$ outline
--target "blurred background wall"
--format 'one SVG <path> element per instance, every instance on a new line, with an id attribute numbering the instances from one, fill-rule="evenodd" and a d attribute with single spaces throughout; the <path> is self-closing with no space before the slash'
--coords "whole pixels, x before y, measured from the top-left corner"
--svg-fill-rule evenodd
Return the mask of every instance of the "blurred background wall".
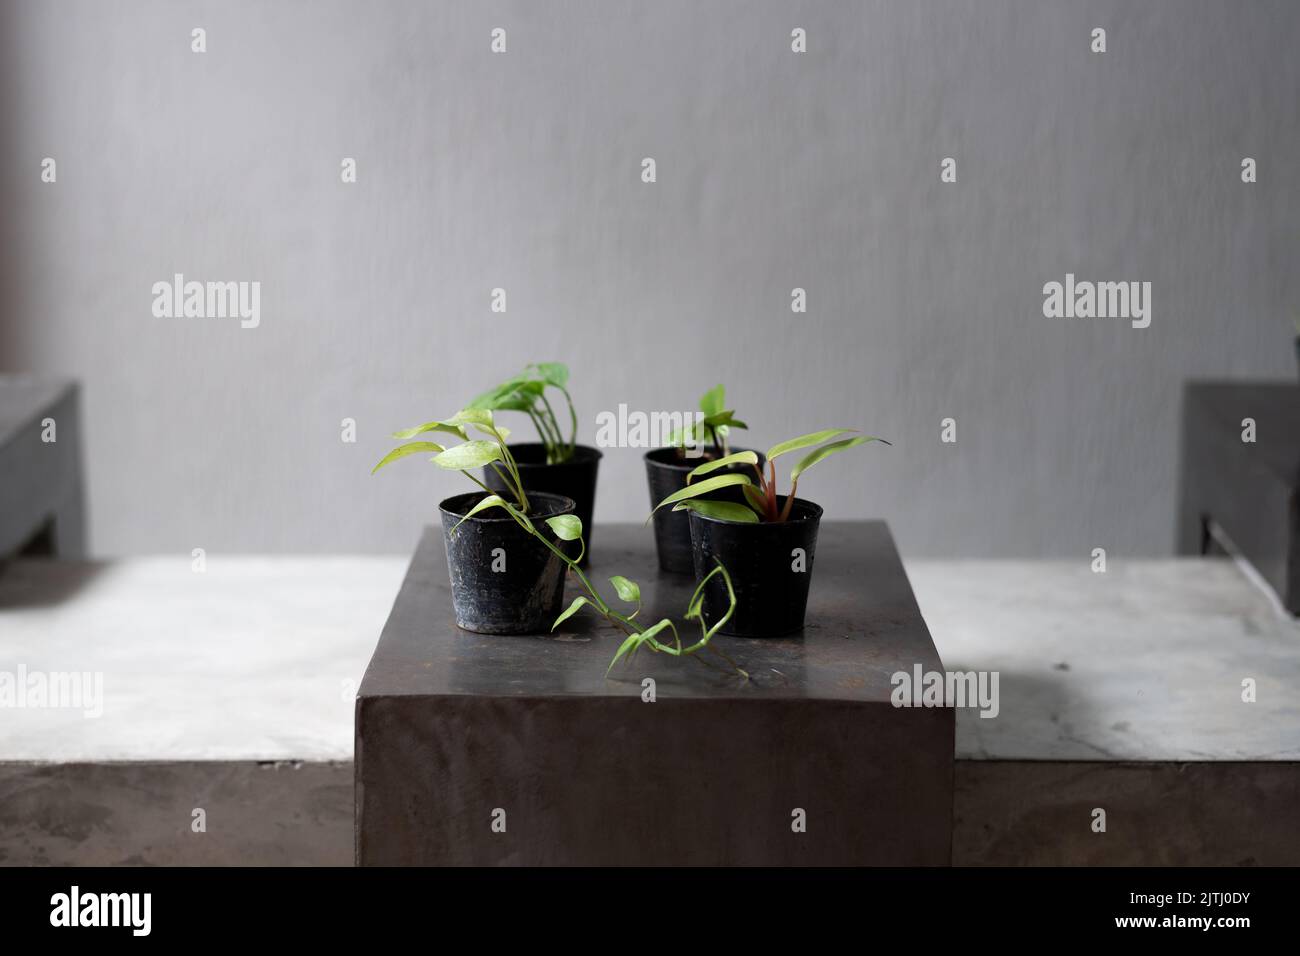
<path id="1" fill-rule="evenodd" d="M 164 551 L 403 552 L 462 480 L 416 460 L 370 478 L 390 430 L 441 415 L 530 360 L 567 360 L 588 443 L 602 409 L 690 409 L 701 392 L 722 380 L 756 447 L 823 426 L 850 425 L 893 439 L 819 465 L 800 488 L 837 518 L 887 517 L 907 555 L 1165 554 L 1172 550 L 1179 392 L 1187 376 L 1293 377 L 1300 199 L 1300 4 L 1285 2 L 982 0 L 967 2 L 339 2 L 4 2 L 0 8 L 0 369 L 82 379 L 92 550 L 101 555 Z M 151 285 L 180 271 L 189 279 L 261 282 L 261 326 L 243 330 L 237 320 L 154 318 Z M 1044 318 L 1042 286 L 1066 277 L 1152 282 L 1152 322 Z M 649 507 L 639 450 L 606 451 L 597 519 L 641 521 Z M 807 289 L 807 314 L 791 313 L 792 288 Z M 507 30 L 507 53 L 489 51 L 492 28 Z M 1240 181 L 1245 156 L 1258 160 L 1258 183 Z M 1107 30 L 1107 53 L 1090 52 L 1092 28 Z M 957 183 L 939 181 L 944 157 L 957 159 Z M 343 158 L 356 158 L 357 183 L 340 182 Z M 656 159 L 657 183 L 641 183 L 642 158 Z M 206 29 L 207 53 L 191 52 L 192 28 Z M 794 28 L 807 30 L 807 54 L 790 51 Z M 41 182 L 43 158 L 57 160 L 57 183 Z M 507 290 L 507 313 L 489 310 L 495 287 Z M 956 419 L 956 443 L 939 441 L 945 417 Z M 340 439 L 345 418 L 356 420 L 356 443 Z"/>

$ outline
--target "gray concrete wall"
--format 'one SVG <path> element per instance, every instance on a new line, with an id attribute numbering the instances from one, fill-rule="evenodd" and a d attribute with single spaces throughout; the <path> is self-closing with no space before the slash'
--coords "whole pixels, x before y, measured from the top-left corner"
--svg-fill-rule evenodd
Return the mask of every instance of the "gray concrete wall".
<path id="1" fill-rule="evenodd" d="M 1166 554 L 1172 547 L 1179 385 L 1188 375 L 1292 376 L 1300 152 L 1300 6 L 1286 2 L 826 2 L 292 3 L 17 2 L 0 6 L 0 369 L 72 374 L 83 379 L 92 546 L 99 555 L 159 551 L 406 551 L 457 480 L 417 461 L 370 479 L 390 429 L 453 410 L 465 396 L 531 359 L 567 359 L 590 442 L 598 410 L 688 408 L 706 387 L 725 380 L 759 447 L 800 432 L 843 423 L 895 440 L 819 466 L 801 488 L 836 517 L 888 517 L 905 554 L 1008 555 Z M 154 318 L 151 285 L 178 271 L 193 279 L 261 281 L 262 323 Z M 1084 279 L 1152 282 L 1152 323 L 1044 318 L 1042 286 L 1070 272 Z M 647 505 L 639 451 L 606 454 L 597 519 L 641 519 Z M 340 183 L 341 158 L 356 157 L 360 181 Z M 509 52 L 493 56 L 488 33 L 506 27 Z M 790 292 L 807 288 L 809 313 L 791 315 Z M 488 311 L 493 287 L 507 289 L 508 313 Z M 1258 160 L 1258 183 L 1240 182 L 1242 157 Z M 1089 52 L 1091 28 L 1107 29 L 1107 53 Z M 942 158 L 957 158 L 957 183 L 940 183 Z M 809 52 L 790 52 L 792 28 L 807 29 Z M 207 29 L 207 53 L 190 52 L 191 28 Z M 957 444 L 939 442 L 945 416 L 957 418 Z M 58 183 L 41 183 L 41 160 L 56 158 Z M 358 442 L 340 441 L 340 420 L 356 419 Z M 655 185 L 638 177 L 645 156 L 658 161 Z"/>

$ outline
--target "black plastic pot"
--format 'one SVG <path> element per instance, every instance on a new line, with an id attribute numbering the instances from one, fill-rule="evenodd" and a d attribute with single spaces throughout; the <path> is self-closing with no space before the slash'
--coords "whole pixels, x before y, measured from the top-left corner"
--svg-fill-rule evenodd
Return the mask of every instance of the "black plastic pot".
<path id="1" fill-rule="evenodd" d="M 575 505 L 574 513 L 582 522 L 587 551 L 581 564 L 586 564 L 591 551 L 593 526 L 592 521 L 596 490 L 598 469 L 602 454 L 598 449 L 578 444 L 570 461 L 547 465 L 545 447 L 542 443 L 521 443 L 509 447 L 515 459 L 526 494 L 535 491 L 564 496 L 572 500 Z M 507 490 L 506 484 L 490 465 L 484 471 L 484 484 L 497 491 Z"/>
<path id="2" fill-rule="evenodd" d="M 699 581 L 715 567 L 715 558 L 722 562 L 730 576 L 737 600 L 735 612 L 719 633 L 745 637 L 778 637 L 797 633 L 803 628 L 822 508 L 813 502 L 796 498 L 789 520 L 782 523 L 745 523 L 717 520 L 688 511 L 694 554 L 694 570 Z M 709 581 L 704 598 L 705 619 L 711 626 L 726 612 L 728 601 L 725 584 L 719 574 Z M 795 549 L 803 550 L 802 561 Z"/>
<path id="3" fill-rule="evenodd" d="M 673 512 L 670 505 L 653 514 L 653 522 L 657 553 L 660 569 L 674 573 L 691 575 L 694 571 L 690 530 L 686 512 Z M 648 452 L 644 457 L 652 509 L 670 494 L 687 486 L 686 476 L 692 469 L 706 462 L 707 458 L 680 459 L 675 448 L 663 448 Z M 743 504 L 745 499 L 739 488 L 725 488 L 704 497 L 714 500 L 728 501 Z M 712 472 L 707 478 L 730 473 L 744 474 L 752 479 L 756 477 L 752 465 L 738 465 Z M 764 457 L 760 452 L 758 456 L 760 468 L 764 465 Z M 709 451 L 714 457 L 720 452 L 712 447 Z M 747 449 L 732 448 L 732 453 Z"/>
<path id="4" fill-rule="evenodd" d="M 531 634 L 548 632 L 561 610 L 566 566 L 562 560 L 499 508 L 484 510 L 466 520 L 452 533 L 458 522 L 486 494 L 477 492 L 454 496 L 441 502 L 440 506 L 455 615 L 458 626 L 474 632 L 492 634 Z M 571 543 L 558 542 L 544 524 L 546 518 L 575 512 L 574 502 L 566 497 L 539 492 L 528 495 L 532 523 L 565 551 Z"/>

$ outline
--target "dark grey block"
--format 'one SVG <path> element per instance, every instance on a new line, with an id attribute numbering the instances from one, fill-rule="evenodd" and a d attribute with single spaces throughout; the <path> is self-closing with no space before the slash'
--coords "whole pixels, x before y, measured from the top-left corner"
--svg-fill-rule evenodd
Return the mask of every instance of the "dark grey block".
<path id="1" fill-rule="evenodd" d="M 0 762 L 0 866 L 164 866 L 288 865 L 347 866 L 352 864 L 353 816 L 352 764 L 221 760 L 191 761 L 68 763 Z M 205 832 L 194 832 L 195 808 L 205 810 Z"/>
<path id="2" fill-rule="evenodd" d="M 81 463 L 81 429 L 77 386 L 70 382 L 44 382 L 24 377 L 0 375 L 0 560 L 20 552 L 48 554 L 64 558 L 84 557 L 86 543 L 83 481 Z M 55 421 L 55 442 L 42 441 L 43 421 L 48 418 Z"/>
<path id="3" fill-rule="evenodd" d="M 1296 826 L 1296 807 L 1300 805 L 1300 764 L 1292 762 L 1242 761 L 1175 762 L 959 760 L 956 765 L 953 865 L 961 866 L 1253 866 L 1300 866 L 1300 832 Z M 1106 831 L 1100 834 L 1092 829 L 1094 808 L 1106 810 Z"/>
<path id="4" fill-rule="evenodd" d="M 1300 614 L 1300 384 L 1244 384 L 1192 382 L 1185 387 L 1183 410 L 1182 454 L 1177 539 L 1179 553 L 1203 554 L 1211 547 L 1208 526 L 1214 522 L 1269 583 L 1292 614 Z M 1256 422 L 1256 442 L 1242 442 L 1242 421 L 1248 417 Z"/>
<path id="5" fill-rule="evenodd" d="M 886 526 L 881 522 L 822 524 L 806 629 L 801 637 L 773 640 L 714 638 L 754 676 L 748 684 L 699 665 L 646 652 L 607 679 L 604 672 L 622 636 L 584 613 L 566 623 L 555 636 L 487 636 L 457 630 L 453 621 L 441 531 L 427 528 L 360 688 L 356 710 L 357 861 L 361 864 L 945 864 L 950 862 L 954 729 L 952 709 L 900 709 L 891 705 L 891 674 L 915 667 L 943 670 Z M 599 582 L 618 572 L 640 582 L 648 620 L 681 615 L 694 582 L 658 571 L 648 528 L 604 526 L 589 574 Z M 655 679 L 657 702 L 642 702 L 642 678 Z M 806 833 L 791 831 L 795 808 L 806 811 Z M 506 811 L 506 833 L 492 832 L 495 809 Z"/>

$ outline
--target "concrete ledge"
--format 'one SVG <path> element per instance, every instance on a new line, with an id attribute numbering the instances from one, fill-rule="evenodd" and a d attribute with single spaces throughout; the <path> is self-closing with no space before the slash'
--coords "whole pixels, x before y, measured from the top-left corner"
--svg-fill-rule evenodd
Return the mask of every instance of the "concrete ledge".
<path id="1" fill-rule="evenodd" d="M 1300 796 L 1300 762 L 1141 763 L 992 761 L 962 761 L 956 763 L 953 865 L 1262 866 L 1300 866 L 1300 830 L 1296 825 Z M 1092 830 L 1094 807 L 1106 810 L 1106 833 Z"/>
<path id="2" fill-rule="evenodd" d="M 248 761 L 69 764 L 0 763 L 0 865 L 118 866 L 123 865 L 295 865 L 346 866 L 352 863 L 353 775 L 351 763 L 260 763 Z M 195 808 L 205 810 L 206 833 L 192 831 Z"/>
<path id="3" fill-rule="evenodd" d="M 406 568 L 403 558 L 210 558 L 206 575 L 195 575 L 185 555 L 92 564 L 16 560 L 0 576 L 0 666 L 104 671 L 106 708 L 101 720 L 54 709 L 0 712 L 0 864 L 349 864 L 353 857 L 353 706 L 342 690 L 361 675 Z M 1107 574 L 1092 574 L 1087 562 L 911 561 L 905 566 L 946 667 L 1003 671 L 1001 714 L 990 721 L 969 710 L 957 713 L 953 861 L 959 865 L 1116 864 L 1300 865 L 1294 820 L 1300 801 L 1300 650 L 1296 630 L 1228 559 L 1130 561 L 1112 555 Z M 1258 703 L 1241 702 L 1240 679 L 1258 679 Z M 193 808 L 207 809 L 207 834 L 190 832 Z M 1091 810 L 1107 809 L 1107 833 L 1091 832 Z"/>

